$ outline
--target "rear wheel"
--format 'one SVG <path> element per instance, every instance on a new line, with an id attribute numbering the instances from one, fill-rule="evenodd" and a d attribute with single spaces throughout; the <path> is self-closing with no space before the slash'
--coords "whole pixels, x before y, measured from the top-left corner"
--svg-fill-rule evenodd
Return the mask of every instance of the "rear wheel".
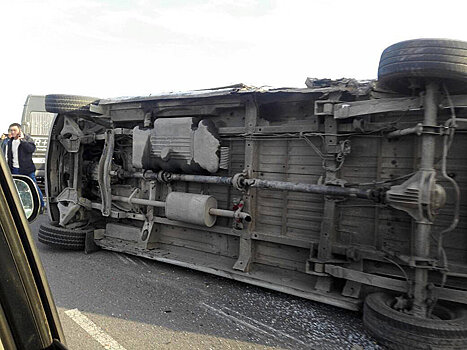
<path id="1" fill-rule="evenodd" d="M 417 90 L 424 90 L 425 82 L 429 80 L 437 80 L 443 82 L 451 93 L 460 93 L 467 92 L 467 42 L 442 39 L 418 39 L 400 42 L 386 48 L 381 55 L 378 72 L 378 81 L 381 86 L 402 93 L 407 93 Z"/>
<path id="2" fill-rule="evenodd" d="M 71 95 L 55 94 L 45 95 L 45 107 L 47 112 L 56 113 L 70 113 L 85 112 L 89 112 L 91 104 L 97 104 L 100 99 L 94 97 Z"/>
<path id="3" fill-rule="evenodd" d="M 432 313 L 432 318 L 419 318 L 394 309 L 393 306 L 396 300 L 395 297 L 385 293 L 375 293 L 368 296 L 365 301 L 363 320 L 365 325 L 378 341 L 391 349 L 467 349 L 467 308 L 458 305 L 450 304 L 437 304 Z"/>
<path id="4" fill-rule="evenodd" d="M 86 234 L 93 231 L 93 229 L 68 229 L 60 227 L 55 223 L 50 223 L 41 225 L 39 229 L 38 238 L 39 242 L 52 246 L 59 248 L 73 250 L 83 250 L 85 246 L 85 242 Z"/>

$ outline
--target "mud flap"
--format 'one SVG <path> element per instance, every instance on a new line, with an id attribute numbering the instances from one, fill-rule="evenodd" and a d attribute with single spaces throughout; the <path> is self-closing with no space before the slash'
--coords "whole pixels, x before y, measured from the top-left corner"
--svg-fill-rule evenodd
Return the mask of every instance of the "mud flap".
<path id="1" fill-rule="evenodd" d="M 94 232 L 92 231 L 88 232 L 87 231 L 85 238 L 85 254 L 90 254 L 97 251 L 101 249 L 95 242 L 94 237 Z"/>

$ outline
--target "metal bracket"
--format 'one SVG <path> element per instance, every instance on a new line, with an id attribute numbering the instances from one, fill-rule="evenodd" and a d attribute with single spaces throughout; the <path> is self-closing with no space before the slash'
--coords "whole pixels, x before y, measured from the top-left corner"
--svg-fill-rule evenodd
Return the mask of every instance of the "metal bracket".
<path id="1" fill-rule="evenodd" d="M 78 192 L 73 188 L 67 187 L 56 197 L 57 205 L 59 212 L 59 225 L 63 226 L 67 225 L 76 214 L 82 206 L 87 209 L 91 209 L 91 202 L 84 198 L 78 196 Z"/>
<path id="2" fill-rule="evenodd" d="M 59 202 L 57 205 L 59 212 L 59 225 L 64 226 L 70 222 L 70 221 L 76 214 L 79 211 L 80 207 L 78 204 L 67 203 L 63 203 Z"/>
<path id="3" fill-rule="evenodd" d="M 90 104 L 89 107 L 90 112 L 101 115 L 105 114 L 104 108 L 102 106 L 94 104 Z"/>
<path id="4" fill-rule="evenodd" d="M 314 114 L 318 116 L 323 115 L 333 115 L 334 113 L 334 105 L 343 101 L 333 100 L 316 100 L 314 106 Z"/>
<path id="5" fill-rule="evenodd" d="M 324 264 L 322 263 L 318 263 L 314 262 L 309 259 L 309 260 L 306 261 L 305 270 L 306 273 L 309 274 L 317 276 L 329 276 L 329 274 L 325 273 L 324 270 Z"/>
<path id="6" fill-rule="evenodd" d="M 415 256 L 399 255 L 397 255 L 397 258 L 405 263 L 409 266 L 413 268 L 419 268 L 431 270 L 445 270 L 445 268 L 443 267 L 439 267 L 438 264 L 439 261 L 436 259 L 419 257 Z"/>
<path id="7" fill-rule="evenodd" d="M 251 262 L 252 256 L 251 250 L 252 252 L 252 242 L 249 231 L 242 230 L 240 235 L 239 242 L 240 247 L 239 252 L 240 250 L 239 256 L 232 269 L 238 270 L 244 272 L 248 271 Z M 235 231 L 239 231 L 240 230 L 232 229 Z"/>
<path id="8" fill-rule="evenodd" d="M 64 116 L 64 124 L 62 129 L 58 138 L 61 144 L 63 145 L 67 152 L 72 153 L 77 153 L 79 150 L 81 141 L 81 137 L 84 136 L 82 131 L 77 124 L 72 118 L 68 116 Z"/>
<path id="9" fill-rule="evenodd" d="M 156 208 L 152 206 L 148 206 L 146 212 L 146 219 L 141 230 L 141 235 L 137 243 L 138 247 L 144 249 L 149 249 L 153 248 L 153 245 L 156 240 L 154 236 L 157 230 L 155 226 L 159 226 L 154 222 Z M 151 181 L 149 185 L 149 200 L 155 201 L 157 197 L 156 188 L 157 184 L 156 181 Z M 131 200 L 136 193 L 137 188 L 130 196 L 129 201 Z"/>
<path id="10" fill-rule="evenodd" d="M 330 274 L 325 271 L 326 264 L 344 264 L 348 263 L 348 261 L 340 259 L 330 258 L 325 260 L 317 258 L 314 258 L 310 257 L 306 262 L 305 268 L 305 272 L 308 274 L 319 276 L 330 276 L 328 275 Z"/>

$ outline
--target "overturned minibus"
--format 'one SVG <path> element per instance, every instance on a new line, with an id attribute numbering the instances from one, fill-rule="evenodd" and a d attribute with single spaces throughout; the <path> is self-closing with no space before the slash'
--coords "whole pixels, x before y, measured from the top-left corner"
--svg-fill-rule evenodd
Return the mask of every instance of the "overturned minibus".
<path id="1" fill-rule="evenodd" d="M 377 81 L 307 79 L 306 88 L 260 89 L 239 84 L 215 89 L 141 97 L 106 99 L 65 95 L 46 95 L 46 111 L 57 114 L 50 133 L 46 165 L 46 182 L 50 222 L 41 226 L 38 241 L 67 249 L 102 248 L 174 264 L 353 310 L 363 310 L 364 323 L 380 343 L 396 349 L 467 349 L 467 43 L 442 39 L 417 39 L 391 45 L 381 55 Z"/>

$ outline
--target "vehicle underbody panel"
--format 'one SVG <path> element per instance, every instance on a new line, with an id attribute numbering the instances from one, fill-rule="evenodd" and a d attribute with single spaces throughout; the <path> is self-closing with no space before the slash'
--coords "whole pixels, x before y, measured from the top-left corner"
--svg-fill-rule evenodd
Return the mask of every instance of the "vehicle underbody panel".
<path id="1" fill-rule="evenodd" d="M 239 86 L 217 90 L 127 99 L 102 100 L 88 112 L 58 114 L 54 122 L 47 159 L 47 187 L 51 219 L 68 228 L 93 227 L 95 243 L 101 247 L 200 270 L 346 308 L 357 310 L 368 293 L 382 289 L 404 293 L 412 291 L 416 268 L 423 266 L 428 272 L 431 298 L 467 303 L 467 244 L 466 225 L 467 151 L 466 95 L 439 95 L 436 125 L 424 125 L 424 96 L 404 97 L 377 92 L 372 82 L 330 81 L 307 89 L 262 90 Z M 414 234 L 422 222 L 432 229 L 428 257 L 417 256 Z M 426 135 L 434 142 L 434 171 L 420 168 Z M 449 142 L 445 170 L 461 189 L 458 200 L 451 181 L 442 176 L 444 142 Z M 456 211 L 460 217 L 455 229 L 445 234 L 441 233 L 452 224 Z M 452 129 L 453 104 L 456 108 L 456 127 Z"/>

